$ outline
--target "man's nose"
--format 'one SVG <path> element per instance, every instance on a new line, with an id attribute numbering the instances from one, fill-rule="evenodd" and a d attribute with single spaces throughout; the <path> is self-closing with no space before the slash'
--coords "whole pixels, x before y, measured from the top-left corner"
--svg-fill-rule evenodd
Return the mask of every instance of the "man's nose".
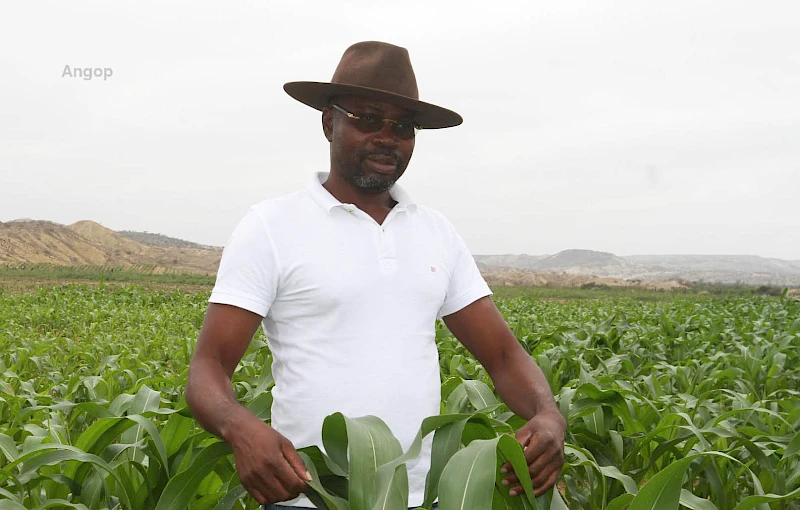
<path id="1" fill-rule="evenodd" d="M 375 135 L 375 142 L 384 145 L 388 145 L 395 146 L 399 143 L 399 139 L 392 128 L 393 124 L 385 119 L 381 128 Z"/>

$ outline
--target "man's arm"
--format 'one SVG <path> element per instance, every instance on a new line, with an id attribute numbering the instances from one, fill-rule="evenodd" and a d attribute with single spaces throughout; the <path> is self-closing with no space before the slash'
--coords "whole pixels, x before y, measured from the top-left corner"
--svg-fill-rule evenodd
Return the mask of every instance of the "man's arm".
<path id="1" fill-rule="evenodd" d="M 470 351 L 486 370 L 491 378 L 500 397 L 514 413 L 529 421 L 517 432 L 516 437 L 525 448 L 525 453 L 537 498 L 551 488 L 559 476 L 564 456 L 563 452 L 566 421 L 556 405 L 549 385 L 541 370 L 532 358 L 521 346 L 490 297 L 483 297 L 457 312 L 443 317 L 445 324 L 457 339 Z M 505 478 L 512 487 L 512 493 L 522 494 L 521 486 L 512 486 L 519 481 L 513 474 Z"/>
<path id="2" fill-rule="evenodd" d="M 238 475 L 243 485 L 260 504 L 269 504 L 292 499 L 309 488 L 304 481 L 310 479 L 302 460 L 290 442 L 238 402 L 232 387 L 232 375 L 244 354 L 263 317 L 249 311 L 232 306 L 210 303 L 189 369 L 186 392 L 187 403 L 192 414 L 203 428 L 232 445 Z"/>
<path id="3" fill-rule="evenodd" d="M 210 303 L 189 368 L 186 392 L 188 407 L 202 428 L 229 442 L 232 426 L 246 417 L 247 410 L 237 401 L 232 385 L 232 375 L 243 356 L 258 327 L 261 317 L 245 310 L 235 307 Z"/>

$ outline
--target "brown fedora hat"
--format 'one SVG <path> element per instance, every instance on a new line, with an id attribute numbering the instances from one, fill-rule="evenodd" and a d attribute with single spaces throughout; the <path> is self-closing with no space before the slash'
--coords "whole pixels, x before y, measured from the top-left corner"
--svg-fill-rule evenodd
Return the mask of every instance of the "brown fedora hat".
<path id="1" fill-rule="evenodd" d="M 455 112 L 420 100 L 415 76 L 407 49 L 386 43 L 374 41 L 354 43 L 344 53 L 330 83 L 302 81 L 285 83 L 284 90 L 293 98 L 320 111 L 329 105 L 331 97 L 343 95 L 354 95 L 391 103 L 415 112 L 415 120 L 422 128 L 429 129 L 452 127 L 464 122 L 461 116 Z"/>

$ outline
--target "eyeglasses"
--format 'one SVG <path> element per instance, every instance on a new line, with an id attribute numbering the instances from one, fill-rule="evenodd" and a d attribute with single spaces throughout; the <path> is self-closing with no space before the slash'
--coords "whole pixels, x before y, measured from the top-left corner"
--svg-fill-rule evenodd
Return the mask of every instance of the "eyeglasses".
<path id="1" fill-rule="evenodd" d="M 345 114 L 356 128 L 363 133 L 375 133 L 382 129 L 385 122 L 389 122 L 393 133 L 399 138 L 407 140 L 415 137 L 416 131 L 423 128 L 411 120 L 396 120 L 385 118 L 381 118 L 379 115 L 366 113 L 367 114 L 356 115 L 335 104 L 331 104 L 332 107 Z"/>

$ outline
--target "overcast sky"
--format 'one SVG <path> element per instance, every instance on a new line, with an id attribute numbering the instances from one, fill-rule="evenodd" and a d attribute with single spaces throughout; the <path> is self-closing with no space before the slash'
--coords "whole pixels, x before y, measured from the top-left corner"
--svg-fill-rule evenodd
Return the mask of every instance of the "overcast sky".
<path id="1" fill-rule="evenodd" d="M 0 222 L 25 217 L 69 223 L 90 218 L 109 228 L 156 232 L 207 244 L 222 245 L 251 204 L 300 189 L 315 171 L 328 171 L 328 145 L 320 128 L 320 113 L 290 98 L 281 88 L 286 81 L 328 81 L 346 47 L 359 40 L 381 40 L 408 48 L 422 99 L 457 111 L 466 119 L 460 127 L 419 132 L 413 159 L 399 183 L 419 202 L 441 210 L 455 225 L 475 254 L 523 253 L 545 254 L 576 247 L 618 254 L 748 254 L 800 260 L 800 1 L 705 1 L 465 2 L 286 1 L 72 2 L 3 2 L 0 18 Z M 112 77 L 87 80 L 62 76 L 65 68 L 111 68 Z"/>

